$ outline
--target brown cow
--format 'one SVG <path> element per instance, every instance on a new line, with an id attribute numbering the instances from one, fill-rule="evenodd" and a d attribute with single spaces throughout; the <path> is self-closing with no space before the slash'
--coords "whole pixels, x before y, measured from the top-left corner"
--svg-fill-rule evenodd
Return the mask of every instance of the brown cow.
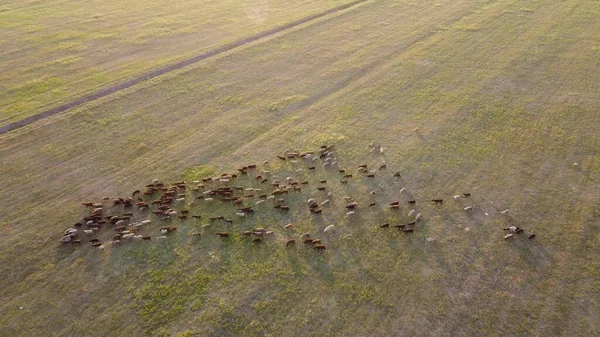
<path id="1" fill-rule="evenodd" d="M 294 245 L 295 245 L 296 241 L 293 239 L 289 240 L 287 240 L 285 246 L 286 244 L 286 248 L 287 247 Z"/>
<path id="2" fill-rule="evenodd" d="M 251 208 L 253 207 L 243 207 L 245 208 L 241 208 L 240 210 L 245 213 L 252 213 L 255 211 Z"/>
<path id="3" fill-rule="evenodd" d="M 219 236 L 222 238 L 228 238 L 229 236 L 229 234 L 225 232 L 219 232 L 215 234 Z"/>
<path id="4" fill-rule="evenodd" d="M 317 245 L 313 247 L 315 248 L 313 249 L 318 250 L 326 250 L 326 246 L 322 245 Z"/>

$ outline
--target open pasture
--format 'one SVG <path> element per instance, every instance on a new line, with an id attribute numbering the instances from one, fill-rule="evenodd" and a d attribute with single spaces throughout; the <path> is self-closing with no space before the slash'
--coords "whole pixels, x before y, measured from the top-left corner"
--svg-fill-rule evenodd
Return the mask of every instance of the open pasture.
<path id="1" fill-rule="evenodd" d="M 188 0 L 158 1 L 124 0 L 117 3 L 104 1 L 53 0 L 49 1 L 5 1 L 0 6 L 0 127 L 36 113 L 94 92 L 168 64 L 176 62 L 246 37 L 352 1 L 338 0 L 309 1 L 271 0 L 219 0 L 197 1 Z"/>
<path id="2" fill-rule="evenodd" d="M 30 335 L 43 330 L 49 335 L 280 336 L 508 336 L 593 336 L 599 333 L 600 269 L 599 233 L 600 141 L 600 4 L 592 1 L 372 1 L 169 74 L 95 102 L 0 136 L 0 225 L 3 237 L 0 246 L 0 335 Z M 380 214 L 368 214 L 369 191 L 358 188 L 360 223 L 350 224 L 337 203 L 335 217 L 324 213 L 322 223 L 315 223 L 305 204 L 308 194 L 293 203 L 304 212 L 286 215 L 275 209 L 266 209 L 260 224 L 278 231 L 273 241 L 258 245 L 248 242 L 235 222 L 229 242 L 212 235 L 191 236 L 203 223 L 190 220 L 162 242 L 137 242 L 101 251 L 58 244 L 62 232 L 86 212 L 80 202 L 127 195 L 154 179 L 190 182 L 268 159 L 273 172 L 293 176 L 296 167 L 276 159 L 283 149 L 314 149 L 324 144 L 335 144 L 340 167 L 354 169 L 363 162 L 374 168 L 386 162 L 388 171 L 376 179 L 383 187 L 355 184 L 376 189 L 381 206 L 404 187 L 418 200 L 445 198 L 444 205 L 425 204 L 422 222 L 410 236 L 377 225 L 409 221 L 382 208 Z M 291 250 L 283 246 L 284 225 L 289 222 L 315 233 L 334 223 L 325 251 L 305 250 L 303 243 Z M 538 235 L 532 242 L 523 237 L 503 240 L 508 221 Z M 336 197 L 348 194 L 330 172 L 316 172 Z M 452 195 L 472 192 L 472 214 L 453 206 Z M 372 141 L 384 147 L 383 153 L 368 152 Z M 401 181 L 391 174 L 401 171 Z"/>

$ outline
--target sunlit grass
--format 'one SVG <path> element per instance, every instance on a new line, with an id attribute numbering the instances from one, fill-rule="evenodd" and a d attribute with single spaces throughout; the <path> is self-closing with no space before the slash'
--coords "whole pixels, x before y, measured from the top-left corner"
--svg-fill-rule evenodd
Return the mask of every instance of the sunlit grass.
<path id="1" fill-rule="evenodd" d="M 591 336 L 598 334 L 599 324 L 595 309 L 599 297 L 598 212 L 600 169 L 598 126 L 599 73 L 592 71 L 600 65 L 596 46 L 600 46 L 597 3 L 497 1 L 372 1 L 351 11 L 153 81 L 0 138 L 1 201 L 0 292 L 5 301 L 0 308 L 0 335 L 31 335 L 30 331 L 48 331 L 48 335 L 183 336 L 489 336 Z M 218 223 L 203 228 L 206 219 L 173 222 L 179 229 L 164 242 L 136 242 L 100 252 L 89 247 L 59 247 L 59 235 L 86 212 L 80 202 L 127 195 L 154 179 L 191 181 L 232 171 L 247 164 L 258 164 L 284 180 L 288 175 L 312 182 L 301 194 L 285 197 L 293 208 L 287 215 L 256 204 L 257 214 L 241 222 L 230 206 L 197 202 L 187 208 L 204 216 L 225 215 L 235 220 L 233 225 Z M 274 157 L 287 149 L 309 150 L 333 143 L 341 167 L 353 172 L 360 163 L 375 167 L 385 162 L 389 168 L 372 181 L 356 176 L 346 186 L 339 184 L 339 173 L 319 167 L 313 175 L 306 170 L 307 163 L 295 164 Z M 398 191 L 405 186 L 424 220 L 411 236 L 377 225 L 409 221 L 407 204 L 397 214 L 385 208 L 386 202 L 408 198 Z M 307 212 L 305 201 L 310 197 L 324 198 L 315 188 L 318 178 L 327 178 L 327 189 L 334 192 L 331 205 L 319 219 Z M 301 244 L 287 250 L 283 243 L 307 231 L 326 240 L 327 251 L 318 253 Z M 261 226 L 275 230 L 276 236 L 257 247 L 239 232 Z M 502 240 L 508 224 L 520 226 L 537 239 Z M 354 196 L 361 206 L 355 219 L 346 218 L 342 197 Z M 83 89 L 111 80 L 101 68 L 93 68 Z M 141 58 L 120 70 L 128 77 L 153 63 Z M 61 55 L 65 68 L 88 62 L 84 56 Z M 176 31 L 175 18 L 168 16 L 157 23 Z M 147 234 L 158 236 L 161 223 L 154 217 Z M 238 179 L 233 185 L 259 185 L 251 176 Z M 371 141 L 384 147 L 383 153 L 369 152 Z M 230 241 L 218 239 L 216 231 L 230 231 Z M 434 206 L 427 200 L 444 197 L 444 206 Z M 456 201 L 451 196 L 467 192 L 474 196 Z M 328 224 L 337 226 L 332 235 L 323 235 Z M 282 228 L 290 221 L 297 229 L 291 233 Z M 25 89 L 34 92 L 48 84 L 40 83 Z M 110 20 L 106 13 L 88 20 Z M 476 207 L 470 214 L 461 208 L 470 204 Z M 379 207 L 361 207 L 375 199 Z M 182 27 L 191 22 L 180 17 Z M 101 236 L 108 241 L 110 229 Z"/>

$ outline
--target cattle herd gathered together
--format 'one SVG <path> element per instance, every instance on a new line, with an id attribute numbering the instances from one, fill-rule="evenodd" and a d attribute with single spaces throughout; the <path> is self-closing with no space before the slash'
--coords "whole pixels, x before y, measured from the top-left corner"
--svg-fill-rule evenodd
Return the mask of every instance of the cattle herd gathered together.
<path id="1" fill-rule="evenodd" d="M 195 226 L 196 230 L 189 232 L 192 237 L 205 237 L 211 228 L 221 228 L 209 235 L 226 241 L 234 234 L 242 236 L 256 244 L 271 240 L 277 242 L 286 247 L 294 247 L 297 242 L 318 251 L 326 250 L 326 241 L 311 233 L 294 234 L 296 224 L 274 225 L 275 229 L 260 227 L 234 232 L 222 229 L 235 222 L 249 226 L 257 212 L 275 212 L 288 213 L 291 209 L 304 210 L 312 217 L 322 217 L 325 212 L 333 212 L 334 193 L 328 189 L 333 183 L 346 187 L 354 181 L 374 181 L 387 174 L 389 179 L 400 179 L 403 175 L 398 171 L 389 173 L 386 162 L 377 165 L 371 170 L 367 164 L 358 165 L 352 172 L 341 168 L 333 145 L 325 145 L 314 151 L 287 150 L 277 157 L 277 166 L 264 161 L 260 169 L 256 164 L 239 167 L 236 171 L 189 182 L 181 181 L 167 184 L 155 179 L 142 190 L 135 190 L 131 196 L 114 198 L 106 197 L 100 202 L 82 202 L 89 212 L 63 233 L 59 242 L 65 245 L 89 245 L 103 251 L 107 245 L 118 246 L 131 241 L 162 241 L 178 230 L 178 226 Z M 443 206 L 445 199 L 439 198 L 415 201 L 404 187 L 397 191 L 403 200 L 388 200 L 384 206 L 373 200 L 360 205 L 352 196 L 343 196 L 336 204 L 345 214 L 346 218 L 354 218 L 360 208 L 386 207 L 390 212 L 400 212 L 403 205 L 409 209 L 406 222 L 399 224 L 384 223 L 377 226 L 383 229 L 392 227 L 408 236 L 415 231 L 422 220 L 422 214 L 416 210 L 417 202 Z M 512 226 L 503 229 L 507 232 L 503 239 L 511 239 L 524 232 L 520 227 Z M 461 200 L 472 200 L 470 192 L 464 192 L 447 199 L 455 203 Z M 279 176 L 280 172 L 270 171 L 284 165 L 292 168 L 285 178 Z M 325 237 L 336 230 L 336 224 L 329 224 L 321 232 Z M 383 155 L 383 147 L 371 143 L 370 151 Z M 377 193 L 365 183 L 360 190 L 373 196 Z M 473 203 L 460 204 L 463 212 L 473 212 Z M 299 207 L 293 203 L 304 196 L 309 198 Z M 275 231 L 281 231 L 283 238 L 275 240 Z M 223 213 L 219 215 L 204 213 L 218 210 Z M 426 237 L 427 242 L 436 242 L 434 237 Z M 527 238 L 533 239 L 536 234 L 530 233 Z M 317 176 L 324 172 L 327 179 Z M 198 221 L 207 222 L 198 227 Z M 332 174 L 338 181 L 331 181 Z M 306 179 L 293 178 L 300 175 Z M 508 214 L 507 209 L 500 214 Z"/>

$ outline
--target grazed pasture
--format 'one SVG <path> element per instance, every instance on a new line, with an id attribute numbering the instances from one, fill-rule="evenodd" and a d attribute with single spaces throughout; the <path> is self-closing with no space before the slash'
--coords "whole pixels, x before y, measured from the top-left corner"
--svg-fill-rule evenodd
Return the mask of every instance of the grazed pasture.
<path id="1" fill-rule="evenodd" d="M 8 335 L 34 335 L 42 329 L 49 335 L 71 335 L 344 336 L 481 335 L 592 336 L 599 333 L 600 265 L 598 222 L 600 175 L 600 84 L 600 4 L 592 1 L 373 1 L 273 38 L 218 57 L 0 137 L 1 214 L 0 295 L 5 299 L 0 311 L 0 333 Z M 155 178 L 190 181 L 249 163 L 270 160 L 284 148 L 315 148 L 325 143 L 336 144 L 343 166 L 384 162 L 403 173 L 401 184 L 421 199 L 471 190 L 481 212 L 471 220 L 448 208 L 425 213 L 424 231 L 406 238 L 382 234 L 379 217 L 363 218 L 361 235 L 336 238 L 325 254 L 304 254 L 275 245 L 253 246 L 234 238 L 227 245 L 218 240 L 196 241 L 182 233 L 165 244 L 145 249 L 128 245 L 103 256 L 92 250 L 65 250 L 57 242 L 62 230 L 81 214 L 80 201 L 124 195 Z M 502 240 L 504 221 L 497 213 L 508 208 L 512 221 L 539 234 L 536 242 Z M 382 156 L 367 152 L 372 140 L 386 148 Z M 426 244 L 426 235 L 439 239 L 435 246 Z M 383 185 L 392 190 L 394 180 L 388 176 Z"/>
<path id="2" fill-rule="evenodd" d="M 102 1 L 53 0 L 49 1 L 7 1 L 0 5 L 0 125 L 5 125 L 33 114 L 133 77 L 152 69 L 187 58 L 248 36 L 351 1 L 339 0 L 310 1 L 270 0 L 252 0 L 248 1 L 226 0 L 192 1 L 188 0 L 158 1 L 125 0 L 118 3 Z"/>

